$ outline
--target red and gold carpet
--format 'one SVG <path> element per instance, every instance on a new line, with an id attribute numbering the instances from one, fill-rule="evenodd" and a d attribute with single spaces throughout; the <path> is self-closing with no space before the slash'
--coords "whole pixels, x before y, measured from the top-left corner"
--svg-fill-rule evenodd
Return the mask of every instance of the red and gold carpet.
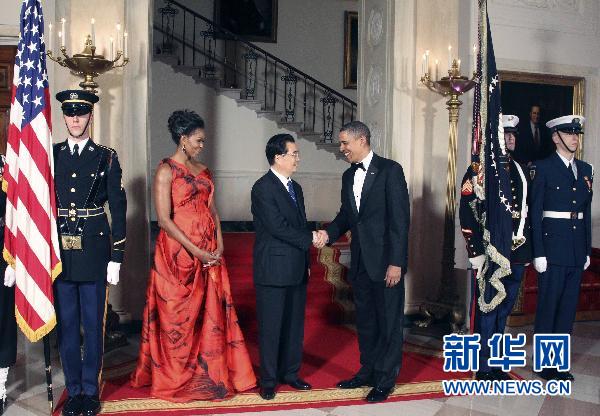
<path id="1" fill-rule="evenodd" d="M 348 324 L 352 306 L 345 277 L 346 269 L 339 264 L 339 249 L 333 248 L 311 251 L 311 273 L 307 299 L 303 366 L 300 376 L 313 385 L 313 390 L 300 392 L 281 386 L 274 400 L 268 401 L 262 400 L 256 391 L 247 392 L 223 401 L 196 401 L 188 403 L 173 403 L 149 397 L 149 389 L 134 389 L 129 386 L 128 377 L 135 365 L 135 361 L 104 369 L 101 396 L 103 415 L 197 415 L 206 414 L 316 407 L 363 403 L 369 388 L 344 390 L 334 388 L 336 382 L 352 376 L 359 366 L 356 334 Z M 258 364 L 257 335 L 254 288 L 252 282 L 252 259 L 253 233 L 225 233 L 226 256 L 231 282 L 231 287 L 240 323 L 245 335 L 253 363 Z M 443 396 L 441 380 L 471 377 L 469 373 L 445 373 L 442 369 L 443 360 L 439 351 L 405 343 L 402 369 L 394 391 L 388 400 L 392 401 L 439 397 Z M 60 402 L 56 412 L 60 411 Z"/>

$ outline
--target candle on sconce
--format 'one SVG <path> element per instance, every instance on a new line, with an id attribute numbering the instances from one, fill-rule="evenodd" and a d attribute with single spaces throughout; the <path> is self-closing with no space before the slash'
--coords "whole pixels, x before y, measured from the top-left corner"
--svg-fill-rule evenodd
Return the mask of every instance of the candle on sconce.
<path id="1" fill-rule="evenodd" d="M 428 75 L 429 72 L 429 57 L 430 51 L 428 50 L 426 50 L 425 55 L 425 70 Z"/>
<path id="2" fill-rule="evenodd" d="M 114 40 L 111 36 L 110 39 L 110 55 L 109 55 L 111 60 L 114 60 Z"/>
<path id="3" fill-rule="evenodd" d="M 67 19 L 63 18 L 61 20 L 61 29 L 62 37 L 61 48 L 65 47 L 66 43 L 66 35 L 65 28 L 66 20 Z M 60 39 L 60 36 L 59 37 Z"/>
<path id="4" fill-rule="evenodd" d="M 448 67 L 450 71 L 452 67 L 452 47 L 450 44 L 448 47 Z"/>
<path id="5" fill-rule="evenodd" d="M 425 67 L 425 54 L 423 54 L 422 57 L 422 63 L 421 68 L 422 66 L 421 71 L 424 76 L 426 74 Z"/>
<path id="6" fill-rule="evenodd" d="M 124 58 L 128 58 L 128 33 L 126 32 L 125 31 L 123 35 L 124 49 Z"/>
<path id="7" fill-rule="evenodd" d="M 439 78 L 439 62 L 436 58 L 435 63 L 435 80 L 438 80 Z"/>
<path id="8" fill-rule="evenodd" d="M 95 18 L 91 18 L 91 35 L 92 45 L 96 45 L 95 36 Z"/>
<path id="9" fill-rule="evenodd" d="M 121 27 L 120 23 L 117 23 L 116 26 L 116 36 L 117 48 L 117 52 L 121 51 L 122 53 L 123 49 L 123 46 L 121 36 Z"/>
<path id="10" fill-rule="evenodd" d="M 59 30 L 58 35 L 59 44 L 61 48 L 64 47 L 62 40 L 62 32 L 60 31 Z"/>
<path id="11" fill-rule="evenodd" d="M 462 60 L 458 59 L 457 64 L 458 71 L 460 74 L 460 69 L 461 61 Z"/>
<path id="12" fill-rule="evenodd" d="M 52 29 L 52 25 L 53 24 L 49 23 L 49 49 L 47 50 L 52 51 L 53 49 L 53 40 Z"/>

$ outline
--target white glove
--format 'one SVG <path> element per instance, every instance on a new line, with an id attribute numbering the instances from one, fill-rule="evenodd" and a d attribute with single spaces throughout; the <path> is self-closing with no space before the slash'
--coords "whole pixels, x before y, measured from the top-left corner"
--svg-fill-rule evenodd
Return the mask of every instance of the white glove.
<path id="1" fill-rule="evenodd" d="M 538 258 L 534 258 L 534 267 L 535 269 L 538 273 L 542 273 L 546 272 L 547 268 L 547 261 L 546 257 L 536 257 Z"/>
<path id="2" fill-rule="evenodd" d="M 117 285 L 119 281 L 119 275 L 121 263 L 111 261 L 108 263 L 107 270 L 107 282 L 113 285 Z"/>
<path id="3" fill-rule="evenodd" d="M 469 261 L 473 269 L 480 270 L 481 270 L 484 264 L 485 260 L 485 255 L 480 255 L 475 257 L 469 258 Z"/>
<path id="4" fill-rule="evenodd" d="M 9 265 L 8 264 L 5 271 L 4 280 L 4 284 L 6 287 L 10 287 L 14 286 L 16 279 L 16 272 L 14 268 Z"/>
<path id="5" fill-rule="evenodd" d="M 586 258 L 586 261 L 584 265 L 583 270 L 585 270 L 589 267 L 590 263 L 590 258 L 588 255 Z"/>

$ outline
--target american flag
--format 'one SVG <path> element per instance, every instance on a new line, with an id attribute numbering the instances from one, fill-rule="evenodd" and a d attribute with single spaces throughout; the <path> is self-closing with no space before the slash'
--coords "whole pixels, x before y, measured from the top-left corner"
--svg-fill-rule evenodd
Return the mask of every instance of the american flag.
<path id="1" fill-rule="evenodd" d="M 508 162 L 501 120 L 501 107 L 500 84 L 496 66 L 487 8 L 487 0 L 479 0 L 479 51 L 477 59 L 477 74 L 480 80 L 475 89 L 475 100 L 473 109 L 472 164 L 476 176 L 473 181 L 475 191 L 479 199 L 483 199 L 483 222 L 485 254 L 486 258 L 484 266 L 477 277 L 480 294 L 478 301 L 479 308 L 484 312 L 492 311 L 507 295 L 501 279 L 511 273 L 510 262 L 512 239 L 512 224 L 510 175 L 506 167 Z M 492 294 L 486 293 L 486 282 L 489 282 L 494 290 Z"/>
<path id="2" fill-rule="evenodd" d="M 4 174 L 3 188 L 7 193 L 7 199 L 4 258 L 16 272 L 15 313 L 20 328 L 30 341 L 37 341 L 52 330 L 57 322 L 53 303 L 52 283 L 61 270 L 59 255 L 53 170 L 50 99 L 47 76 L 44 37 L 44 22 L 40 0 L 23 0 L 20 18 L 20 36 L 15 63 L 6 160 L 7 164 Z"/>

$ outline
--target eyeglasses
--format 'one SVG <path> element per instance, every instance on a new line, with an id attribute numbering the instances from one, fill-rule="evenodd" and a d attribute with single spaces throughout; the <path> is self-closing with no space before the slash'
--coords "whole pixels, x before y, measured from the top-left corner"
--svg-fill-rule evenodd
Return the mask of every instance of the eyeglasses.
<path id="1" fill-rule="evenodd" d="M 296 151 L 292 153 L 286 153 L 281 156 L 291 156 L 295 158 L 296 160 L 300 160 L 300 152 L 298 151 Z"/>

